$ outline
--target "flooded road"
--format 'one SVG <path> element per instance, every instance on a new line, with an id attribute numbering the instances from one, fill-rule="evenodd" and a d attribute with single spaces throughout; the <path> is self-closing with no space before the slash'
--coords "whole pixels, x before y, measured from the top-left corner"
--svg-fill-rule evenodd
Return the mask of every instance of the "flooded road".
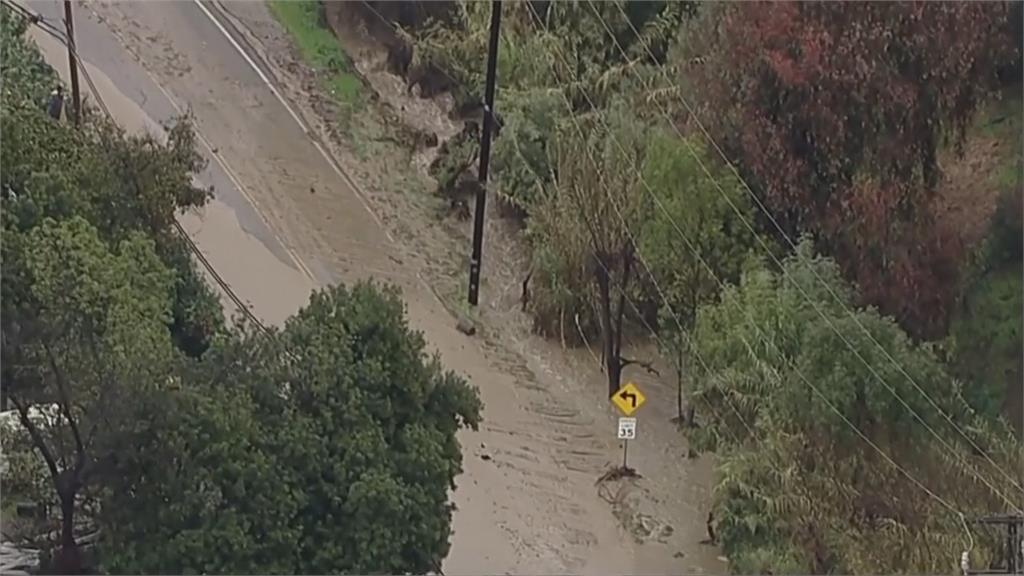
<path id="1" fill-rule="evenodd" d="M 463 431 L 464 473 L 456 479 L 453 549 L 444 564 L 445 574 L 517 573 L 644 574 L 722 571 L 714 552 L 696 546 L 704 519 L 695 504 L 706 499 L 705 474 L 680 471 L 675 459 L 661 489 L 680 498 L 675 482 L 692 478 L 685 491 L 684 526 L 675 520 L 675 534 L 663 542 L 639 543 L 624 530 L 593 484 L 608 463 L 620 459 L 611 415 L 596 371 L 567 369 L 562 357 L 541 358 L 524 345 L 466 336 L 455 329 L 455 322 L 420 272 L 431 251 L 450 249 L 415 239 L 396 243 L 394 229 L 402 224 L 380 216 L 347 172 L 326 152 L 305 120 L 312 111 L 280 96 L 297 90 L 295 84 L 278 90 L 266 77 L 274 75 L 242 47 L 243 40 L 194 2 L 93 2 L 79 6 L 76 15 L 77 44 L 91 78 L 117 121 L 130 131 L 161 134 L 160 125 L 183 111 L 191 110 L 209 168 L 197 178 L 215 189 L 216 199 L 200 213 L 182 216 L 182 222 L 207 258 L 258 317 L 278 324 L 303 305 L 312 289 L 335 282 L 374 278 L 392 282 L 402 290 L 411 326 L 423 332 L 430 348 L 440 354 L 443 363 L 479 388 L 485 405 L 485 423 L 479 432 Z M 56 40 L 34 30 L 33 35 L 55 69 L 66 75 L 68 54 Z M 656 471 L 669 453 L 637 443 L 636 458 Z M 33 0 L 26 5 L 59 24 L 62 11 L 59 1 Z M 261 2 L 233 3 L 233 10 L 263 17 Z M 409 211 L 398 219 L 425 218 Z M 658 424 L 670 441 L 672 430 Z M 661 394 L 651 389 L 652 402 Z M 83 78 L 83 95 L 90 90 Z"/>
<path id="2" fill-rule="evenodd" d="M 302 306 L 317 283 L 300 265 L 255 209 L 235 179 L 230 168 L 203 137 L 201 151 L 208 161 L 207 169 L 197 177 L 198 184 L 215 189 L 215 198 L 200 211 L 183 214 L 179 220 L 213 266 L 257 316 L 265 322 L 280 324 Z M 162 141 L 167 138 L 164 126 L 188 110 L 176 102 L 133 60 L 124 57 L 124 51 L 91 20 L 82 18 L 77 23 L 80 52 L 87 55 L 106 54 L 105 61 L 112 64 L 101 69 L 84 57 L 85 71 L 80 80 L 84 101 L 101 113 L 93 88 L 118 124 L 131 134 L 148 134 Z M 67 50 L 61 42 L 34 27 L 30 33 L 47 60 L 68 84 Z M 60 11 L 54 2 L 27 2 L 30 8 L 56 20 Z M 235 304 L 221 292 L 226 311 L 231 314 Z"/>

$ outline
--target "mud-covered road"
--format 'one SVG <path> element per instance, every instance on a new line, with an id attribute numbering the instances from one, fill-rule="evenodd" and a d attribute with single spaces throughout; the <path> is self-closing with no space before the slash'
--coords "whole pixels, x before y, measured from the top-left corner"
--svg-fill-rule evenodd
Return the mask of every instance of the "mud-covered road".
<path id="1" fill-rule="evenodd" d="M 655 532 L 644 544 L 625 528 L 593 484 L 605 466 L 619 458 L 612 414 L 601 397 L 602 385 L 588 386 L 593 369 L 573 371 L 574 364 L 555 354 L 535 355 L 527 344 L 464 336 L 431 288 L 433 272 L 425 264 L 431 254 L 453 248 L 400 231 L 431 227 L 428 215 L 405 211 L 392 199 L 402 191 L 374 189 L 365 171 L 341 161 L 292 71 L 263 56 L 285 38 L 260 2 L 232 2 L 227 6 L 182 1 L 112 2 L 91 1 L 76 7 L 77 45 L 98 92 L 118 121 L 129 130 L 160 133 L 160 124 L 189 109 L 210 167 L 199 179 L 215 187 L 216 199 L 202 214 L 186 215 L 182 221 L 222 277 L 264 319 L 278 324 L 303 304 L 314 287 L 372 277 L 395 283 L 402 289 L 411 325 L 422 332 L 448 368 L 464 375 L 482 391 L 486 422 L 480 431 L 462 433 L 465 472 L 457 480 L 453 548 L 444 566 L 446 574 L 519 573 L 635 574 L 717 572 L 725 569 L 714 550 L 700 545 L 707 496 L 708 468 L 684 462 L 667 421 L 671 408 L 650 408 L 651 424 L 639 434 L 665 438 L 664 444 L 638 442 L 629 451 L 649 483 L 637 490 L 648 497 L 649 513 L 625 518 Z M 66 71 L 66 52 L 53 38 L 33 32 L 48 60 L 59 70 Z M 61 7 L 55 0 L 35 0 L 23 3 L 60 25 Z M 652 405 L 671 406 L 672 391 L 651 383 L 648 396 Z"/>

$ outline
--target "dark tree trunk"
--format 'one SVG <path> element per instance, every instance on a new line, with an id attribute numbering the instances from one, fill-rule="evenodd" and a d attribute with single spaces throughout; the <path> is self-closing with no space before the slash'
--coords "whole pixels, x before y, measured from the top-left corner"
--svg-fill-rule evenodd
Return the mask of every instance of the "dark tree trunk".
<path id="1" fill-rule="evenodd" d="M 616 353 L 614 328 L 612 324 L 612 318 L 610 284 L 610 275 L 606 260 L 603 254 L 595 255 L 597 265 L 595 271 L 599 292 L 602 335 L 602 348 L 609 388 L 608 392 L 609 398 L 617 391 L 621 372 L 621 364 L 620 359 Z"/>
<path id="2" fill-rule="evenodd" d="M 677 345 L 677 363 L 676 367 L 677 377 L 677 417 L 679 425 L 683 425 L 686 421 L 684 413 L 683 398 L 683 355 L 681 347 Z"/>
<path id="3" fill-rule="evenodd" d="M 611 359 L 607 362 L 608 376 L 608 383 L 609 387 L 608 394 L 610 398 L 617 392 L 620 387 L 621 380 L 622 364 L 617 358 L 615 359 Z"/>
<path id="4" fill-rule="evenodd" d="M 621 251 L 622 263 L 622 274 L 615 323 L 613 327 L 614 369 L 609 371 L 609 398 L 621 387 L 621 374 L 625 363 L 622 358 L 622 340 L 626 301 L 626 291 L 629 286 L 632 271 L 633 257 L 632 245 L 628 245 Z"/>
<path id="5" fill-rule="evenodd" d="M 59 491 L 59 495 L 62 517 L 60 540 L 60 547 L 55 558 L 54 567 L 57 574 L 74 575 L 82 573 L 81 557 L 79 548 L 75 539 L 74 530 L 75 502 L 77 491 L 76 487 L 77 481 L 71 476 L 70 471 L 65 471 L 60 482 L 62 485 Z"/>

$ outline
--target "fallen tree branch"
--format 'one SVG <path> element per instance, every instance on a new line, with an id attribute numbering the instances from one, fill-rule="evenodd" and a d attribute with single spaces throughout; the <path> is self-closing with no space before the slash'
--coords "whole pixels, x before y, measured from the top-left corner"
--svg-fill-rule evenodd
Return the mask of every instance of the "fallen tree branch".
<path id="1" fill-rule="evenodd" d="M 648 373 L 660 377 L 660 372 L 649 362 L 639 360 L 620 357 L 620 366 L 624 368 L 629 365 L 636 365 L 645 369 Z"/>
<path id="2" fill-rule="evenodd" d="M 599 486 L 608 482 L 612 482 L 626 478 L 641 478 L 642 476 L 633 468 L 626 466 L 617 466 L 610 468 L 598 478 L 595 484 Z"/>

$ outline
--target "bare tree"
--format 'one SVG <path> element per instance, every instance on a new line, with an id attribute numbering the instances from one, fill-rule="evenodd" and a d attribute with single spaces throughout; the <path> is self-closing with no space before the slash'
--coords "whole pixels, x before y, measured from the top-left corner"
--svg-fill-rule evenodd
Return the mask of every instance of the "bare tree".
<path id="1" fill-rule="evenodd" d="M 602 127 L 595 127 L 586 117 L 577 125 L 562 131 L 555 147 L 556 184 L 554 194 L 548 198 L 548 207 L 557 216 L 548 224 L 558 229 L 551 231 L 552 240 L 564 243 L 566 249 L 574 245 L 586 255 L 583 260 L 588 276 L 593 277 L 595 292 L 591 295 L 601 329 L 603 365 L 608 379 L 608 392 L 611 396 L 620 386 L 623 367 L 635 362 L 622 356 L 623 331 L 627 308 L 632 306 L 628 296 L 636 277 L 637 253 L 633 233 L 642 222 L 648 207 L 639 176 L 644 157 L 641 122 L 616 107 Z"/>

